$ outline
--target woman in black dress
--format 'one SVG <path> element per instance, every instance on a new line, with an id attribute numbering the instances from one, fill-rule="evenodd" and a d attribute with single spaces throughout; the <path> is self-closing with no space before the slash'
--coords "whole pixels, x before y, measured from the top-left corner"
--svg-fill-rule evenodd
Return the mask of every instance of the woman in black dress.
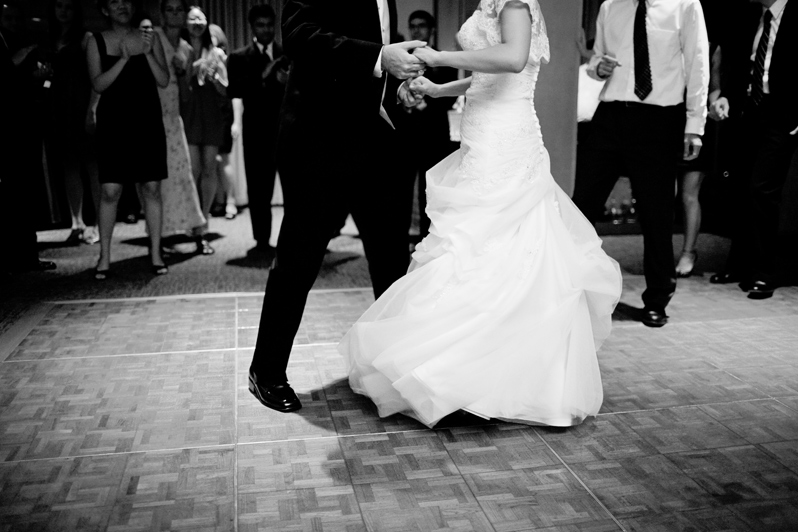
<path id="1" fill-rule="evenodd" d="M 153 273 L 159 276 L 168 272 L 161 255 L 161 232 L 162 206 L 160 196 L 160 181 L 167 178 L 166 142 L 157 87 L 167 87 L 169 75 L 161 42 L 152 33 L 142 32 L 133 26 L 134 6 L 130 0 L 100 0 L 101 11 L 110 21 L 112 29 L 92 35 L 87 48 L 88 68 L 93 87 L 101 96 L 97 109 L 97 145 L 101 187 L 100 224 L 101 252 L 95 275 L 98 280 L 106 279 L 110 268 L 110 249 L 118 202 L 124 185 L 135 184 L 140 188 L 150 240 L 150 255 Z"/>

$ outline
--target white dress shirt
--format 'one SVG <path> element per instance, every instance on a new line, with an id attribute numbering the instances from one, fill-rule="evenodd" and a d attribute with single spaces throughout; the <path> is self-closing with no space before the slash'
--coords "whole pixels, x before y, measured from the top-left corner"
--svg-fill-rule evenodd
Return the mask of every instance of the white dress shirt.
<path id="1" fill-rule="evenodd" d="M 710 76 L 709 57 L 709 45 L 703 12 L 698 0 L 647 0 L 647 13 L 646 24 L 653 89 L 643 103 L 660 106 L 672 106 L 685 102 L 687 118 L 685 132 L 703 135 L 707 111 L 706 106 Z M 589 65 L 588 74 L 595 79 L 601 79 L 597 74 L 596 70 L 602 56 L 612 56 L 620 63 L 607 81 L 601 95 L 601 100 L 606 102 L 617 101 L 640 102 L 634 92 L 634 56 L 633 29 L 638 0 L 606 0 L 601 6 L 597 22 L 597 30 L 594 48 L 595 54 Z"/>
<path id="2" fill-rule="evenodd" d="M 270 42 L 267 46 L 265 46 L 255 39 L 253 39 L 260 53 L 262 54 L 266 53 L 272 61 L 274 59 L 273 48 L 274 41 Z"/>
<path id="3" fill-rule="evenodd" d="M 788 0 L 777 0 L 769 9 L 772 14 L 772 18 L 770 31 L 764 66 L 763 85 L 763 90 L 765 94 L 769 94 L 769 69 L 771 62 L 773 50 L 780 24 Z M 755 61 L 756 52 L 763 33 L 764 20 L 761 19 L 759 25 L 753 44 L 752 53 L 750 57 L 751 61 Z M 763 5 L 763 17 L 766 10 Z"/>
<path id="4" fill-rule="evenodd" d="M 381 21 L 382 41 L 383 45 L 387 45 L 390 44 L 390 17 L 387 4 L 387 0 L 376 0 L 377 2 L 380 20 Z M 383 72 L 381 65 L 382 49 L 378 56 L 373 72 L 374 77 L 381 77 Z"/>
<path id="5" fill-rule="evenodd" d="M 382 41 L 383 45 L 390 45 L 390 17 L 387 0 L 376 0 L 377 2 L 379 15 L 381 23 Z M 382 52 L 381 48 L 373 72 L 374 77 L 382 77 L 383 72 L 381 64 Z M 381 102 L 380 109 L 380 115 L 391 127 L 395 129 L 384 107 Z M 382 100 L 384 101 L 387 79 L 383 86 Z"/>

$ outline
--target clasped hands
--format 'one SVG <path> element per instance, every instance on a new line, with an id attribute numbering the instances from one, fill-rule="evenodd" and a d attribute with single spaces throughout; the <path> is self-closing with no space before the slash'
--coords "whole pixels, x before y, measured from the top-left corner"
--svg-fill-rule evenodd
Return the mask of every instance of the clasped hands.
<path id="1" fill-rule="evenodd" d="M 142 54 L 146 55 L 152 53 L 154 44 L 152 43 L 155 37 L 153 29 L 142 30 L 128 34 L 120 43 L 119 47 L 121 57 L 126 60 L 133 56 Z"/>
<path id="2" fill-rule="evenodd" d="M 398 97 L 407 108 L 418 106 L 423 100 L 424 96 L 429 94 L 436 85 L 422 76 L 427 67 L 436 67 L 441 53 L 429 47 L 425 41 L 409 41 L 384 46 L 382 56 L 382 67 L 395 77 L 406 80 L 399 88 Z"/>

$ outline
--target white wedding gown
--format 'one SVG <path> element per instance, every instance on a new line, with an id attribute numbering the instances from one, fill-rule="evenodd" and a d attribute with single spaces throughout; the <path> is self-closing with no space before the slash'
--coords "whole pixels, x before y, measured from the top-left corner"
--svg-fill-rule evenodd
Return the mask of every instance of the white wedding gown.
<path id="1" fill-rule="evenodd" d="M 496 74 L 474 73 L 462 119 L 461 148 L 427 172 L 427 212 L 432 222 L 431 234 L 417 246 L 409 272 L 379 298 L 344 337 L 338 348 L 348 362 L 349 382 L 355 392 L 372 398 L 382 418 L 400 412 L 431 427 L 446 415 L 461 409 L 483 417 L 554 426 L 571 426 L 598 412 L 603 396 L 596 351 L 611 330 L 611 314 L 622 290 L 619 265 L 605 254 L 592 226 L 554 181 L 532 99 L 541 61 L 548 61 L 549 49 L 543 18 L 536 0 L 526 0 L 533 18 L 531 54 L 522 73 Z M 463 25 L 457 37 L 465 50 L 481 49 L 502 42 L 497 14 L 508 0 L 482 0 L 479 8 Z"/>

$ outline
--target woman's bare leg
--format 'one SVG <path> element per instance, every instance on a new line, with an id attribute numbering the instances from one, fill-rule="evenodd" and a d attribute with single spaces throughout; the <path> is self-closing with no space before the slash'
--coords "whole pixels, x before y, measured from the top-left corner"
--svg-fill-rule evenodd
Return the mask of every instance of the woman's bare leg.
<path id="1" fill-rule="evenodd" d="M 695 253 L 698 235 L 700 230 L 702 213 L 699 198 L 700 188 L 705 176 L 704 172 L 698 171 L 689 171 L 682 176 L 682 199 L 684 214 L 684 243 L 682 253 L 676 268 L 678 274 L 686 275 L 692 271 L 696 257 Z"/>
<path id="2" fill-rule="evenodd" d="M 150 242 L 151 261 L 153 265 L 163 265 L 164 263 L 161 254 L 162 210 L 161 189 L 161 181 L 151 181 L 139 184 L 138 185 L 140 197 L 143 199 L 143 203 L 145 218 L 149 234 Z"/>
<path id="3" fill-rule="evenodd" d="M 105 183 L 101 185 L 101 198 L 99 211 L 100 253 L 97 269 L 102 271 L 110 269 L 111 255 L 111 245 L 114 227 L 116 222 L 117 208 L 122 191 L 122 185 L 117 183 Z"/>

